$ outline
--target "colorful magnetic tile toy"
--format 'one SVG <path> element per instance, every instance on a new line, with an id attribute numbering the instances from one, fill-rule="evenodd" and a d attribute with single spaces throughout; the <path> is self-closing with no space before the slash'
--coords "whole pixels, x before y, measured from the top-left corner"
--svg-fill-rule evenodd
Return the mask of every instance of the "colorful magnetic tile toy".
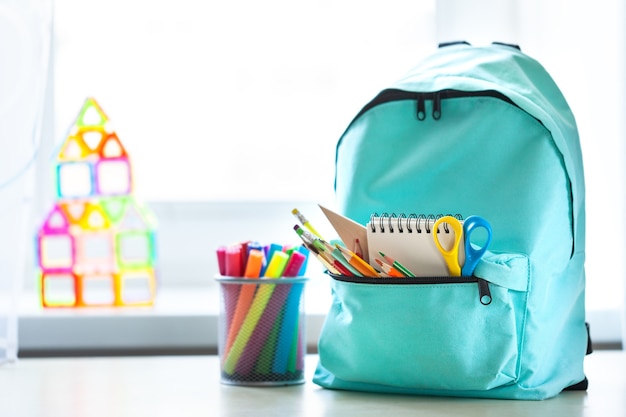
<path id="1" fill-rule="evenodd" d="M 134 197 L 130 159 L 105 113 L 93 98 L 87 98 L 59 153 L 55 168 L 56 178 L 56 201 L 37 232 L 36 242 L 41 303 L 44 307 L 132 306 L 148 306 L 153 304 L 156 291 L 156 220 L 153 214 Z"/>

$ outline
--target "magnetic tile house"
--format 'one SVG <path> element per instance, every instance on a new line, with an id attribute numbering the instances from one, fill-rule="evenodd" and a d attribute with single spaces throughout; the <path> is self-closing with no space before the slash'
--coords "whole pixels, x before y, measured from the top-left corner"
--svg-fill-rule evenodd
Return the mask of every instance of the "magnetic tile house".
<path id="1" fill-rule="evenodd" d="M 60 151 L 55 165 L 56 181 L 56 202 L 47 215 L 37 233 L 36 243 L 42 306 L 47 307 L 123 306 L 144 306 L 153 304 L 156 288 L 155 264 L 156 258 L 155 238 L 156 221 L 151 212 L 134 198 L 131 166 L 129 157 L 104 112 L 93 98 L 87 98 Z"/>

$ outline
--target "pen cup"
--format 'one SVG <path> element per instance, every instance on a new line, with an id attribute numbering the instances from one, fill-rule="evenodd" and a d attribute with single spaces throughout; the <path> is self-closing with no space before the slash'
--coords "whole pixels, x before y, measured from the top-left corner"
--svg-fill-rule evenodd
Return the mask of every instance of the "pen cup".
<path id="1" fill-rule="evenodd" d="M 306 352 L 306 341 L 304 303 L 304 289 L 307 278 L 302 277 L 284 278 L 240 278 L 217 275 L 216 279 L 220 285 L 220 312 L 218 330 L 218 350 L 221 366 L 221 380 L 223 384 L 261 386 L 273 386 L 299 384 L 304 383 L 304 359 Z"/>

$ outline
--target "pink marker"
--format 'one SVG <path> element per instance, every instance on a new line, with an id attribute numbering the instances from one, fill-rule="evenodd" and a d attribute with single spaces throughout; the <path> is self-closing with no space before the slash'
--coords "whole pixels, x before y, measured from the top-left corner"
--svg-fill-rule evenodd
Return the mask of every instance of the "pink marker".
<path id="1" fill-rule="evenodd" d="M 226 247 L 225 260 L 226 261 L 225 274 L 226 276 L 235 277 L 243 277 L 242 256 L 241 246 L 237 245 Z"/>
<path id="2" fill-rule="evenodd" d="M 294 277 L 298 276 L 302 266 L 304 263 L 307 257 L 303 254 L 299 252 L 293 251 L 290 256 L 287 264 L 281 276 L 284 277 Z"/>
<path id="3" fill-rule="evenodd" d="M 220 275 L 225 276 L 226 274 L 226 247 L 224 246 L 220 246 L 216 251 L 218 263 L 218 266 Z"/>

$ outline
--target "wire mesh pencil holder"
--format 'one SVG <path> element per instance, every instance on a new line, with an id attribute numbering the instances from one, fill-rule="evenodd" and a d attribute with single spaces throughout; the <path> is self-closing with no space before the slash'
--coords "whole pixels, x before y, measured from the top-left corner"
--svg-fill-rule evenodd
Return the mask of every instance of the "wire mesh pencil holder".
<path id="1" fill-rule="evenodd" d="M 218 349 L 221 365 L 221 381 L 225 384 L 259 386 L 274 386 L 298 384 L 304 383 L 304 359 L 306 352 L 306 341 L 304 303 L 304 290 L 307 279 L 303 277 L 283 278 L 237 278 L 218 275 L 216 279 L 220 285 L 220 312 L 218 330 Z"/>

